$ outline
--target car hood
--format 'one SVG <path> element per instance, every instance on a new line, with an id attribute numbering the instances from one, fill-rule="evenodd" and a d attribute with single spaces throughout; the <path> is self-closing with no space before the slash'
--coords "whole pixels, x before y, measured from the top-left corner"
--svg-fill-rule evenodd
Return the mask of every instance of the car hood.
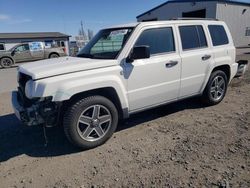
<path id="1" fill-rule="evenodd" d="M 100 68 L 106 67 L 113 66 L 117 65 L 117 60 L 105 60 L 84 58 L 72 57 L 59 57 L 61 58 L 48 59 L 24 64 L 20 66 L 19 67 L 19 72 L 26 74 L 32 77 L 32 79 L 36 80 L 37 79 L 41 79 L 46 77 L 50 77 L 76 72 L 83 71 Z"/>

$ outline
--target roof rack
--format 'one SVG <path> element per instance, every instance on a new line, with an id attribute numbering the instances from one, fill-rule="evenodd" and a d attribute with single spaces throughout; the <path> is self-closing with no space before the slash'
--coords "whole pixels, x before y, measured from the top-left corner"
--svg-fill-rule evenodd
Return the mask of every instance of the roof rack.
<path id="1" fill-rule="evenodd" d="M 210 18 L 203 18 L 189 17 L 179 17 L 175 18 L 168 19 L 170 20 L 206 20 L 219 21 L 218 19 Z"/>

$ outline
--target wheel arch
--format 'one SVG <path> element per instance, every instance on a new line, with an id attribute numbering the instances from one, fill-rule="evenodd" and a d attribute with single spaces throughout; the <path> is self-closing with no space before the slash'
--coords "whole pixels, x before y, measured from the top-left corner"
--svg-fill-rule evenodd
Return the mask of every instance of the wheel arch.
<path id="1" fill-rule="evenodd" d="M 0 56 L 0 60 L 4 58 L 8 58 L 12 60 L 13 64 L 15 64 L 15 61 L 12 57 L 8 56 L 2 56 L 1 58 Z"/>
<path id="2" fill-rule="evenodd" d="M 69 100 L 63 102 L 62 109 L 64 111 L 66 110 L 67 106 L 71 105 L 77 101 L 83 98 L 89 97 L 90 96 L 97 95 L 105 97 L 111 101 L 113 102 L 117 109 L 118 110 L 119 118 L 122 119 L 126 118 L 128 116 L 127 111 L 122 108 L 122 105 L 119 97 L 117 92 L 116 92 L 115 88 L 111 87 L 106 87 L 102 88 L 94 89 L 77 93 L 72 96 L 71 96 Z"/>
<path id="3" fill-rule="evenodd" d="M 50 52 L 48 56 L 48 58 L 52 57 L 50 56 L 54 54 L 58 55 L 58 57 L 60 57 L 59 53 L 55 52 Z"/>
<path id="4" fill-rule="evenodd" d="M 225 65 L 221 65 L 214 68 L 211 73 L 212 73 L 218 70 L 222 71 L 226 74 L 228 83 L 230 81 L 231 73 L 230 66 L 226 64 Z"/>
<path id="5" fill-rule="evenodd" d="M 202 94 L 204 91 L 211 75 L 214 71 L 220 70 L 224 72 L 225 72 L 225 75 L 226 73 L 228 83 L 230 82 L 231 74 L 231 70 L 230 65 L 226 64 L 222 64 L 224 65 L 219 65 L 212 68 L 208 74 L 202 87 L 201 90 L 200 94 Z"/>

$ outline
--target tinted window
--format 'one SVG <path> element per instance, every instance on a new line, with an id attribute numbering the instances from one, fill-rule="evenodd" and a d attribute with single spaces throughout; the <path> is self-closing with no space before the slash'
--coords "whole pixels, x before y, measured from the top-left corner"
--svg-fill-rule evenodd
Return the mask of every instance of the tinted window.
<path id="1" fill-rule="evenodd" d="M 213 45 L 216 46 L 227 44 L 229 43 L 227 35 L 225 30 L 223 26 L 219 25 L 210 25 L 208 26 L 212 40 Z"/>
<path id="2" fill-rule="evenodd" d="M 5 49 L 5 48 L 4 44 L 0 44 L 0 51 L 4 51 Z"/>
<path id="3" fill-rule="evenodd" d="M 140 46 L 144 45 L 149 46 L 151 55 L 163 53 L 171 52 L 175 51 L 174 39 L 173 35 L 172 28 L 168 27 L 169 28 L 161 28 L 145 30 L 140 36 L 137 41 L 135 45 L 136 46 Z"/>
<path id="4" fill-rule="evenodd" d="M 181 26 L 179 27 L 182 44 L 183 51 L 184 50 L 185 50 L 197 48 L 207 47 L 207 43 L 204 31 L 202 27 L 203 26 Z"/>

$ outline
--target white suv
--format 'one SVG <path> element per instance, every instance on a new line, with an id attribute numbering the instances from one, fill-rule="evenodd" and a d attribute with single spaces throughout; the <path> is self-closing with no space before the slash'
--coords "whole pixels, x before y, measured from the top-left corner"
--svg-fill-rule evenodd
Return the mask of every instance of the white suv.
<path id="1" fill-rule="evenodd" d="M 200 95 L 207 104 L 212 105 L 217 104 L 222 101 L 226 93 L 228 84 L 237 73 L 239 64 L 235 62 L 235 49 L 231 35 L 228 28 L 224 22 L 212 20 L 172 20 L 166 21 L 136 23 L 107 28 L 102 30 L 79 52 L 78 57 L 65 57 L 26 64 L 19 66 L 18 79 L 19 84 L 18 91 L 12 92 L 12 103 L 17 117 L 25 124 L 29 126 L 36 125 L 41 125 L 45 127 L 51 127 L 62 123 L 67 137 L 72 143 L 84 149 L 92 148 L 102 144 L 109 139 L 116 129 L 119 119 L 127 118 L 132 114 L 161 105 L 177 101 L 186 98 Z"/>

